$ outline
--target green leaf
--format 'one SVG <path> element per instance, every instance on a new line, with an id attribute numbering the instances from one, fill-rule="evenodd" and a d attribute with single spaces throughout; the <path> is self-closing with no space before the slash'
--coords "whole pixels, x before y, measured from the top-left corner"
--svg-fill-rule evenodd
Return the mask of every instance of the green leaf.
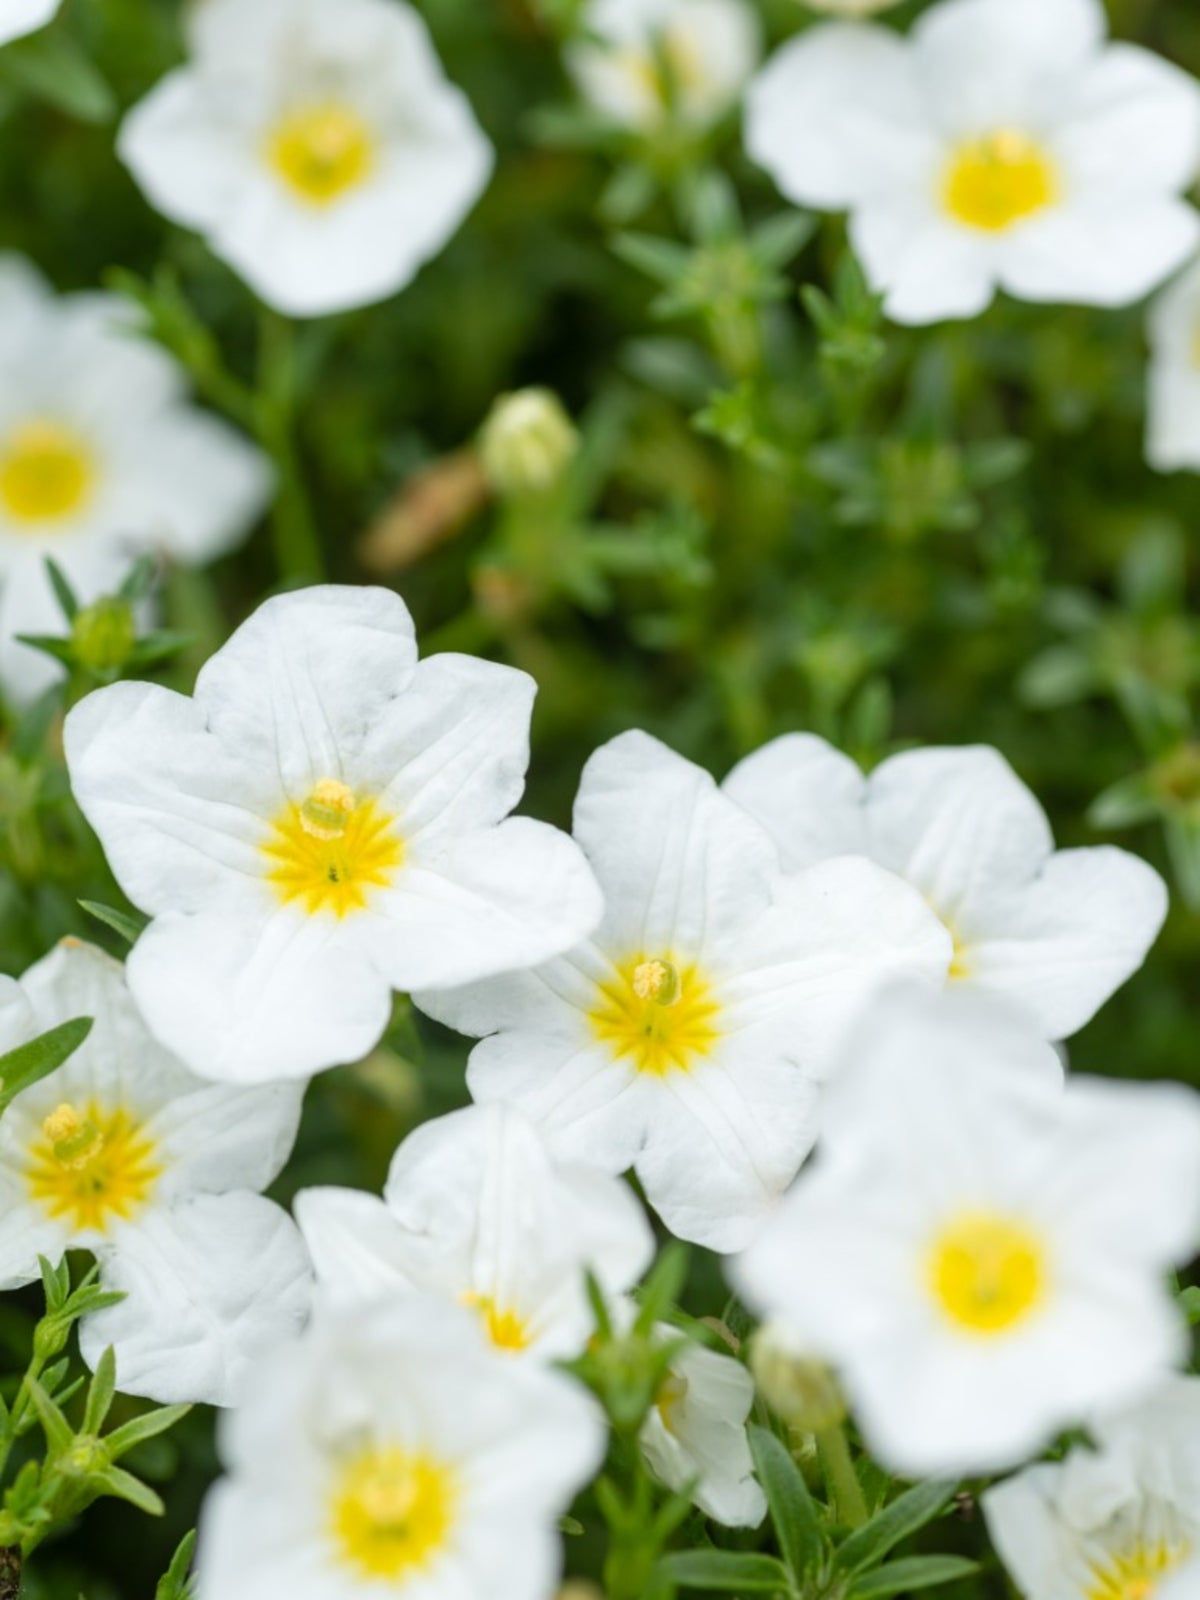
<path id="1" fill-rule="evenodd" d="M 34 1039 L 0 1057 L 0 1113 L 4 1110 L 17 1095 L 57 1070 L 85 1041 L 92 1028 L 92 1018 L 76 1018 L 59 1025 Z"/>
<path id="2" fill-rule="evenodd" d="M 909 1489 L 847 1538 L 837 1551 L 836 1562 L 841 1572 L 856 1573 L 878 1564 L 895 1545 L 936 1518 L 952 1500 L 957 1488 L 956 1482 L 934 1480 Z"/>
<path id="3" fill-rule="evenodd" d="M 686 1283 L 690 1266 L 690 1257 L 686 1246 L 674 1240 L 661 1253 L 639 1294 L 639 1309 L 634 1328 L 635 1333 L 646 1334 L 655 1323 L 664 1319 L 670 1309 L 678 1300 Z"/>
<path id="4" fill-rule="evenodd" d="M 613 242 L 613 250 L 625 262 L 660 284 L 670 285 L 685 275 L 692 261 L 692 252 L 684 245 L 652 235 L 627 232 L 616 237 Z"/>
<path id="5" fill-rule="evenodd" d="M 131 945 L 136 942 L 147 925 L 148 919 L 136 912 L 127 912 L 93 901 L 79 900 L 79 905 L 84 912 L 113 930 Z"/>
<path id="6" fill-rule="evenodd" d="M 74 1433 L 62 1411 L 37 1380 L 30 1379 L 28 1383 L 28 1391 L 52 1455 L 57 1455 L 68 1449 L 74 1440 Z"/>
<path id="7" fill-rule="evenodd" d="M 111 1408 L 116 1390 L 116 1362 L 114 1350 L 110 1345 L 103 1352 L 96 1366 L 88 1392 L 81 1431 L 90 1434 L 98 1434 Z"/>
<path id="8" fill-rule="evenodd" d="M 660 1575 L 677 1585 L 695 1589 L 724 1591 L 728 1593 L 758 1593 L 792 1595 L 793 1590 L 787 1569 L 781 1562 L 767 1555 L 710 1550 L 672 1553 L 661 1560 L 657 1569 Z"/>
<path id="9" fill-rule="evenodd" d="M 848 1600 L 883 1600 L 888 1597 L 932 1587 L 974 1575 L 980 1570 L 978 1562 L 952 1555 L 933 1555 L 906 1558 L 884 1565 L 855 1580 L 848 1592 Z"/>
<path id="10" fill-rule="evenodd" d="M 146 1441 L 164 1433 L 173 1427 L 189 1413 L 191 1406 L 187 1404 L 178 1404 L 150 1411 L 123 1424 L 106 1436 L 105 1443 L 114 1460 Z"/>
<path id="11" fill-rule="evenodd" d="M 112 121 L 117 109 L 115 97 L 107 82 L 80 47 L 61 30 L 51 29 L 6 47 L 0 68 L 3 78 L 21 90 L 82 121 L 96 123 Z"/>
<path id="12" fill-rule="evenodd" d="M 161 1517 L 166 1509 L 159 1495 L 131 1474 L 116 1466 L 110 1466 L 93 1480 L 106 1495 L 126 1501 L 148 1515 Z"/>
<path id="13" fill-rule="evenodd" d="M 753 1425 L 748 1432 L 757 1475 L 768 1501 L 772 1521 L 783 1557 L 793 1576 L 798 1580 L 815 1565 L 821 1554 L 822 1542 L 817 1513 L 802 1474 L 782 1442 L 767 1428 Z"/>
<path id="14" fill-rule="evenodd" d="M 190 1590 L 189 1577 L 196 1544 L 196 1533 L 194 1529 L 184 1537 L 177 1548 L 167 1572 L 156 1587 L 155 1600 L 186 1600 Z"/>
<path id="15" fill-rule="evenodd" d="M 48 578 L 65 620 L 69 622 L 73 621 L 79 610 L 79 603 L 69 580 L 59 564 L 50 557 L 45 557 L 44 563 Z"/>

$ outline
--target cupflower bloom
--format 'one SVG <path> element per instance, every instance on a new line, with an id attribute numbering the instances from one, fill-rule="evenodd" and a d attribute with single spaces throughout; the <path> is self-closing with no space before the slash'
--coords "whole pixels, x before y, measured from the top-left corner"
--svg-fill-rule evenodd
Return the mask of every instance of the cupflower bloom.
<path id="1" fill-rule="evenodd" d="M 761 33 L 756 13 L 747 0 L 590 0 L 582 15 L 583 40 L 568 49 L 568 66 L 583 96 L 604 116 L 621 125 L 650 131 L 672 115 L 687 123 L 703 125 L 719 118 L 734 104 L 761 57 Z"/>
<path id="2" fill-rule="evenodd" d="M 708 774 L 644 733 L 630 732 L 602 747 L 587 764 L 575 808 L 575 834 L 605 891 L 605 916 L 594 936 L 548 964 L 479 985 L 417 997 L 422 1009 L 463 1032 L 484 1037 L 470 1057 L 467 1081 L 476 1100 L 510 1100 L 528 1113 L 562 1152 L 620 1172 L 633 1165 L 651 1203 L 674 1233 L 719 1250 L 739 1249 L 794 1175 L 814 1141 L 816 1092 L 835 1040 L 875 985 L 893 973 L 940 981 L 950 959 L 950 937 L 913 889 L 863 858 L 832 861 L 787 879 L 766 830 L 721 793 Z"/>
<path id="3" fill-rule="evenodd" d="M 60 0 L 6 0 L 0 12 L 0 46 L 14 39 L 42 28 L 54 17 L 59 8 Z"/>
<path id="4" fill-rule="evenodd" d="M 170 219 L 197 230 L 267 303 L 290 315 L 311 317 L 374 302 L 396 293 L 446 244 L 487 185 L 493 153 L 463 94 L 446 80 L 420 14 L 404 0 L 207 0 L 189 11 L 191 61 L 169 75 L 130 113 L 119 134 L 118 150 L 152 204 Z"/>
<path id="5" fill-rule="evenodd" d="M 1200 1240 L 1200 1097 L 1183 1087 L 1064 1077 L 1055 1049 L 1029 1031 L 1020 1013 L 979 996 L 907 992 L 884 998 L 852 1038 L 824 1114 L 822 1152 L 733 1270 L 735 1281 L 751 1306 L 792 1323 L 797 1339 L 839 1368 L 866 1440 L 883 1465 L 908 1476 L 985 1472 L 1014 1466 L 1045 1445 L 1063 1427 L 1134 1398 L 1184 1355 L 1185 1329 L 1165 1283 L 1167 1271 L 1190 1258 Z"/>
<path id="6" fill-rule="evenodd" d="M 949 978 L 956 987 L 990 992 L 1022 1005 L 1048 1039 L 1063 1039 L 1076 1032 L 1140 965 L 1162 924 L 1167 908 L 1166 888 L 1158 874 L 1138 857 L 1111 846 L 1056 851 L 1045 812 L 998 752 L 989 747 L 933 748 L 901 753 L 865 776 L 852 760 L 816 736 L 797 733 L 773 741 L 742 762 L 727 778 L 725 791 L 769 829 L 789 870 L 802 871 L 831 856 L 860 852 L 905 878 L 923 895 L 951 933 L 954 948 Z"/>
<path id="7" fill-rule="evenodd" d="M 922 323 L 982 313 L 998 288 L 1023 299 L 1114 306 L 1138 300 L 1184 262 L 1200 239 L 1198 215 L 1182 198 L 1200 166 L 1200 89 L 1191 77 L 1140 47 L 1107 41 L 1102 0 L 943 0 L 919 16 L 907 39 L 879 25 L 832 23 L 818 26 L 783 47 L 751 87 L 747 104 L 747 147 L 791 201 L 825 211 L 849 211 L 851 239 L 869 278 L 897 322 Z"/>
<path id="8" fill-rule="evenodd" d="M 578 848 L 559 831 L 531 819 L 505 819 L 523 791 L 534 684 L 524 673 L 459 655 L 438 655 L 418 665 L 412 618 L 398 595 L 384 589 L 328 586 L 269 599 L 202 669 L 192 699 L 145 683 L 119 683 L 88 696 L 67 717 L 65 740 L 74 791 L 128 897 L 154 919 L 128 957 L 129 984 L 153 1032 L 200 1074 L 241 1082 L 296 1076 L 358 1058 L 376 1043 L 388 1021 L 392 989 L 458 984 L 549 958 L 587 934 L 601 914 L 598 889 Z"/>
<path id="9" fill-rule="evenodd" d="M 754 1381 L 745 1367 L 732 1357 L 688 1342 L 675 1354 L 640 1433 L 640 1447 L 653 1473 L 673 1492 L 690 1490 L 694 1503 L 709 1517 L 730 1527 L 756 1527 L 766 1515 L 766 1499 L 755 1477 L 746 1426 L 755 1398 Z M 678 1331 L 665 1325 L 656 1330 L 663 1339 L 678 1337 Z"/>
<path id="10" fill-rule="evenodd" d="M 312 1287 L 301 1237 L 284 1210 L 260 1195 L 281 1171 L 294 1143 L 304 1086 L 289 1084 L 242 1090 L 214 1085 L 193 1076 L 149 1035 L 128 993 L 120 966 L 96 948 L 68 939 L 15 983 L 0 979 L 0 1054 L 75 1016 L 94 1018 L 91 1034 L 62 1067 L 16 1097 L 0 1122 L 0 1288 L 10 1289 L 38 1278 L 38 1255 L 55 1262 L 68 1250 L 90 1250 L 99 1264 L 102 1285 L 126 1298 L 84 1319 L 80 1334 L 83 1357 L 92 1366 L 107 1346 L 114 1347 L 121 1390 L 163 1401 L 237 1402 L 253 1360 L 297 1332 L 307 1314 Z"/>
<path id="11" fill-rule="evenodd" d="M 507 1353 L 530 1352 L 545 1360 L 580 1355 L 595 1325 L 585 1290 L 585 1271 L 590 1269 L 608 1297 L 621 1294 L 639 1280 L 654 1252 L 653 1236 L 637 1199 L 621 1180 L 581 1164 L 555 1164 L 537 1130 L 520 1114 L 504 1106 L 472 1107 L 422 1125 L 405 1140 L 394 1157 L 383 1199 L 349 1189 L 319 1188 L 300 1192 L 295 1213 L 314 1263 L 319 1289 L 329 1302 L 354 1307 L 382 1297 L 420 1293 L 442 1297 L 473 1309 L 494 1345 Z"/>
<path id="12" fill-rule="evenodd" d="M 1095 1448 L 1075 1446 L 1060 1463 L 1036 1465 L 985 1493 L 983 1505 L 992 1538 L 1019 1592 L 1030 1600 L 1193 1600 L 1199 1589 L 1195 1561 L 1200 1552 L 1200 1378 L 1180 1377 L 1167 1380 L 1142 1402 L 1092 1426 Z"/>
<path id="13" fill-rule="evenodd" d="M 368 1311 L 320 1315 L 306 1335 L 265 1364 L 248 1403 L 227 1418 L 219 1441 L 228 1475 L 211 1494 L 201 1519 L 198 1556 L 199 1600 L 274 1600 L 290 1595 L 308 1600 L 464 1600 L 543 1600 L 552 1593 L 561 1562 L 556 1522 L 604 1457 L 604 1431 L 597 1407 L 570 1379 L 538 1363 L 500 1360 L 466 1311 L 419 1298 L 381 1303 Z"/>
<path id="14" fill-rule="evenodd" d="M 45 572 L 45 556 L 56 559 L 84 603 L 117 586 L 135 554 L 156 549 L 185 562 L 205 562 L 225 551 L 245 534 L 270 497 L 271 474 L 263 455 L 221 421 L 186 404 L 182 370 L 159 349 L 138 338 L 130 308 L 116 297 L 91 292 L 56 298 L 34 269 L 18 257 L 0 256 L 0 683 L 14 699 L 29 699 L 54 680 L 60 670 L 48 657 L 15 641 L 17 633 L 62 633 L 65 625 Z"/>
<path id="15" fill-rule="evenodd" d="M 1148 376 L 1146 454 L 1149 464 L 1158 471 L 1200 470 L 1200 263 L 1192 267 L 1156 299 L 1150 310 L 1148 330 L 1151 352 Z"/>

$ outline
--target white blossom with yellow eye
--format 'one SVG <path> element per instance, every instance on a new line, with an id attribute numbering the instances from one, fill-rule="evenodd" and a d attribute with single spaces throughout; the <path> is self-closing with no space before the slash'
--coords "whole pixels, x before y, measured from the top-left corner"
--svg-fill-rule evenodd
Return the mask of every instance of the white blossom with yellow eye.
<path id="1" fill-rule="evenodd" d="M 290 1217 L 260 1193 L 279 1174 L 292 1148 L 299 1119 L 302 1084 L 236 1090 L 197 1079 L 149 1035 L 130 997 L 119 965 L 96 948 L 68 940 L 0 993 L 0 1053 L 73 1017 L 93 1017 L 91 1034 L 62 1067 L 16 1097 L 0 1121 L 0 1287 L 8 1289 L 37 1279 L 39 1254 L 55 1263 L 66 1250 L 90 1250 L 99 1264 L 101 1285 L 125 1296 L 117 1304 L 83 1319 L 80 1349 L 90 1365 L 112 1344 L 120 1389 L 164 1401 L 198 1401 L 228 1405 L 240 1398 L 250 1363 L 300 1330 L 312 1293 L 306 1252 Z"/>
<path id="2" fill-rule="evenodd" d="M 733 1269 L 735 1286 L 758 1312 L 785 1320 L 798 1342 L 837 1367 L 867 1444 L 880 1463 L 903 1476 L 967 1475 L 1014 1467 L 1047 1444 L 1058 1431 L 1134 1398 L 1184 1357 L 1187 1330 L 1165 1282 L 1168 1271 L 1191 1258 L 1200 1239 L 1200 1096 L 1183 1087 L 1064 1076 L 1060 1058 L 1016 1010 L 975 994 L 905 990 L 881 999 L 847 1042 L 845 1062 L 827 1094 L 820 1154 Z"/>

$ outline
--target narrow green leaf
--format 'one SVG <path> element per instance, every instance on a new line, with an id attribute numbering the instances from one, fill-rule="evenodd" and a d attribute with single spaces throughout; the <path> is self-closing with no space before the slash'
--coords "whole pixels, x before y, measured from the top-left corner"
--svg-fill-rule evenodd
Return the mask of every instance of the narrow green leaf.
<path id="1" fill-rule="evenodd" d="M 656 282 L 665 285 L 671 284 L 686 274 L 693 254 L 687 247 L 676 242 L 652 235 L 627 232 L 616 237 L 613 242 L 614 252 L 625 262 Z"/>
<path id="2" fill-rule="evenodd" d="M 102 1486 L 102 1493 L 126 1501 L 148 1515 L 162 1516 L 166 1509 L 159 1495 L 131 1474 L 116 1466 L 109 1466 L 92 1481 Z"/>
<path id="3" fill-rule="evenodd" d="M 0 1057 L 0 1112 L 7 1108 L 15 1096 L 48 1076 L 66 1061 L 86 1039 L 92 1028 L 92 1018 L 77 1018 L 60 1025 Z"/>
<path id="4" fill-rule="evenodd" d="M 116 1390 L 116 1362 L 114 1349 L 110 1346 L 105 1349 L 97 1363 L 88 1391 L 81 1431 L 88 1434 L 98 1435 L 112 1405 Z"/>
<path id="5" fill-rule="evenodd" d="M 29 1380 L 28 1391 L 51 1452 L 56 1455 L 69 1448 L 74 1438 L 74 1434 L 65 1416 L 38 1381 Z"/>
<path id="6" fill-rule="evenodd" d="M 910 1488 L 847 1538 L 837 1551 L 836 1562 L 841 1571 L 853 1574 L 878 1564 L 891 1548 L 937 1517 L 951 1501 L 958 1486 L 954 1482 L 934 1480 Z"/>
<path id="7" fill-rule="evenodd" d="M 194 1529 L 183 1538 L 176 1550 L 168 1570 L 157 1586 L 154 1600 L 185 1600 L 190 1591 L 189 1577 L 196 1544 L 196 1533 Z"/>
<path id="8" fill-rule="evenodd" d="M 731 1593 L 757 1593 L 791 1595 L 793 1590 L 787 1569 L 781 1562 L 767 1555 L 710 1550 L 671 1553 L 661 1560 L 657 1569 L 661 1576 L 682 1587 Z"/>
<path id="9" fill-rule="evenodd" d="M 757 1475 L 768 1501 L 772 1521 L 783 1557 L 794 1578 L 800 1580 L 821 1556 L 822 1541 L 816 1509 L 802 1475 L 783 1443 L 767 1428 L 753 1425 L 748 1432 Z"/>
<path id="10" fill-rule="evenodd" d="M 79 609 L 79 602 L 65 573 L 56 561 L 50 557 L 45 557 L 44 563 L 48 578 L 64 618 L 68 622 L 74 621 Z"/>
<path id="11" fill-rule="evenodd" d="M 83 911 L 114 931 L 131 945 L 137 941 L 149 920 L 137 913 L 125 912 L 98 902 L 81 900 L 78 903 Z"/>
<path id="12" fill-rule="evenodd" d="M 180 1404 L 157 1409 L 130 1420 L 108 1434 L 104 1441 L 114 1460 L 125 1454 L 136 1446 L 167 1431 L 178 1423 L 191 1409 L 190 1405 Z"/>
<path id="13" fill-rule="evenodd" d="M 97 123 L 110 121 L 116 113 L 116 99 L 107 82 L 80 47 L 61 30 L 48 29 L 6 48 L 2 64 L 3 76 L 17 87 L 82 121 Z"/>
<path id="14" fill-rule="evenodd" d="M 655 1323 L 664 1319 L 671 1306 L 677 1302 L 685 1286 L 690 1268 L 690 1256 L 686 1246 L 674 1240 L 662 1252 L 639 1293 L 639 1310 L 635 1323 L 635 1332 L 645 1335 Z"/>
<path id="15" fill-rule="evenodd" d="M 979 1563 L 965 1558 L 952 1555 L 931 1555 L 901 1559 L 884 1565 L 856 1579 L 848 1590 L 848 1600 L 884 1600 L 888 1597 L 913 1592 L 971 1576 L 979 1571 Z"/>

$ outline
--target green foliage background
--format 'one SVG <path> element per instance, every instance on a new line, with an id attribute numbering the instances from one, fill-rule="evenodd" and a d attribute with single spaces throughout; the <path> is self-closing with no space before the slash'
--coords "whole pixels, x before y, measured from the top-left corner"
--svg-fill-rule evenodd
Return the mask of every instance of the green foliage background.
<path id="1" fill-rule="evenodd" d="M 798 221 L 742 155 L 734 119 L 702 142 L 645 148 L 599 127 L 576 107 L 559 61 L 572 0 L 423 0 L 450 75 L 465 87 L 501 155 L 493 187 L 456 240 L 408 291 L 382 307 L 291 329 L 268 316 L 196 240 L 166 226 L 144 203 L 113 153 L 115 118 L 181 56 L 181 7 L 172 0 L 68 0 L 53 29 L 0 55 L 0 240 L 32 257 L 62 290 L 114 283 L 139 296 L 210 402 L 257 391 L 264 434 L 277 448 L 289 416 L 327 574 L 340 582 L 371 579 L 362 540 L 382 514 L 409 507 L 414 472 L 435 466 L 434 485 L 458 482 L 444 458 L 470 445 L 496 394 L 530 382 L 557 388 L 584 431 L 584 449 L 561 493 L 535 504 L 484 505 L 385 577 L 413 607 L 425 651 L 462 648 L 518 664 L 540 682 L 528 809 L 565 824 L 581 764 L 595 745 L 627 726 L 645 726 L 718 773 L 782 730 L 814 728 L 870 763 L 905 743 L 995 743 L 1040 796 L 1064 845 L 1121 837 L 1172 879 L 1172 918 L 1146 969 L 1070 1047 L 1080 1069 L 1196 1081 L 1200 1041 L 1194 977 L 1200 937 L 1200 746 L 1195 729 L 1197 479 L 1156 477 L 1143 462 L 1145 341 L 1141 307 L 1117 314 L 1000 304 L 979 321 L 918 331 L 886 327 L 856 274 L 837 220 Z M 120 943 L 78 909 L 80 898 L 123 903 L 66 793 L 53 724 L 43 739 L 9 715 L 0 753 L 0 967 L 17 973 L 66 931 Z M 407 1126 L 462 1101 L 464 1044 L 399 1010 L 385 1052 L 315 1084 L 287 1186 L 335 1180 L 374 1187 Z M 149 1596 L 215 1467 L 208 1421 L 196 1419 L 140 1452 L 141 1475 L 170 1483 L 165 1527 L 104 1503 L 42 1561 L 28 1593 L 63 1600 Z M 314 573 L 289 554 L 282 537 L 265 528 L 212 572 L 163 574 L 166 621 L 192 641 L 164 676 L 179 687 L 267 592 Z M 1185 0 L 1112 0 L 1113 27 L 1200 74 L 1200 12 Z M 697 1313 L 719 1313 L 724 1298 L 713 1262 L 693 1260 L 687 1303 Z M 22 1360 L 35 1306 L 0 1304 L 0 1344 Z M 758 0 L 773 40 L 809 20 L 798 0 Z M 594 1573 L 599 1549 L 592 1532 L 570 1542 L 574 1566 Z M 955 1537 L 969 1551 L 982 1543 L 966 1522 Z M 903 26 L 921 7 L 907 3 L 887 19 Z"/>

